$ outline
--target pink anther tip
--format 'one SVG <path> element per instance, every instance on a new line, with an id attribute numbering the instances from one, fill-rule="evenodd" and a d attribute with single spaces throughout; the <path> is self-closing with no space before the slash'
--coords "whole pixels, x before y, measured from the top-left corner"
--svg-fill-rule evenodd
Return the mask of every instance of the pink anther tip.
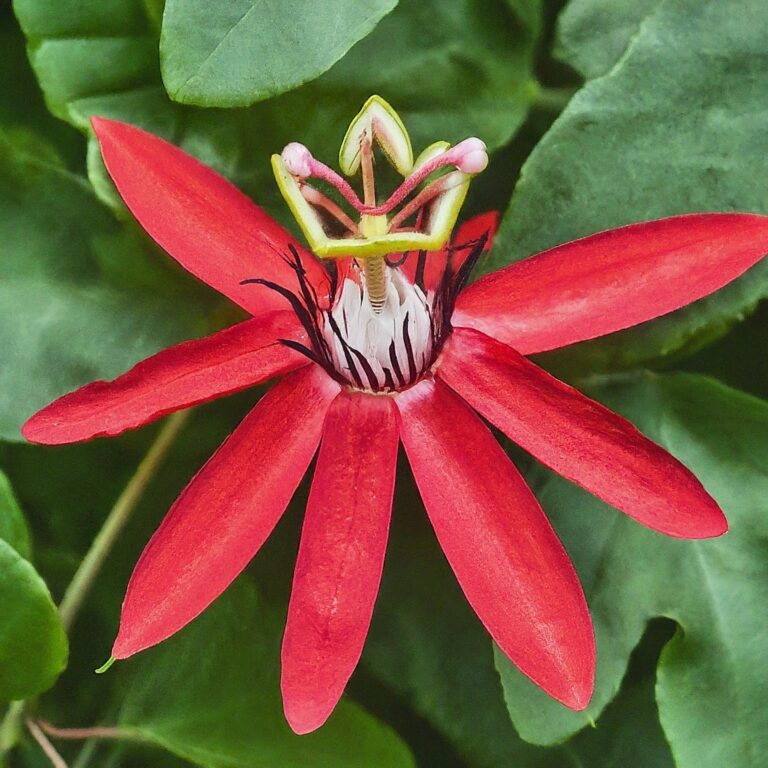
<path id="1" fill-rule="evenodd" d="M 296 142 L 290 142 L 282 151 L 281 156 L 287 169 L 291 174 L 300 178 L 309 178 L 312 174 L 312 164 L 314 159 L 312 154 L 303 144 Z"/>

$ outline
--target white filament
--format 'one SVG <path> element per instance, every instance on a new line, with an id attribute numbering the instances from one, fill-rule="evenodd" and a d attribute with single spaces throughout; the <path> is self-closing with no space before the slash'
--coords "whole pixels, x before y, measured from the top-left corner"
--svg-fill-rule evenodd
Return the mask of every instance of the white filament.
<path id="1" fill-rule="evenodd" d="M 386 387 L 385 368 L 389 370 L 396 385 L 400 385 L 390 358 L 390 349 L 393 343 L 399 367 L 406 380 L 410 379 L 410 371 L 403 327 L 406 322 L 417 375 L 421 374 L 431 363 L 433 343 L 428 299 L 419 287 L 412 284 L 395 269 L 391 269 L 385 301 L 380 312 L 375 312 L 369 300 L 363 274 L 359 274 L 360 282 L 348 278 L 344 280 L 338 300 L 331 312 L 347 345 L 363 355 L 373 371 L 381 388 Z M 325 323 L 324 334 L 329 346 L 334 367 L 350 382 L 355 383 L 344 350 L 344 345 L 332 329 L 330 323 Z M 365 387 L 370 385 L 357 357 L 352 353 L 355 365 Z"/>

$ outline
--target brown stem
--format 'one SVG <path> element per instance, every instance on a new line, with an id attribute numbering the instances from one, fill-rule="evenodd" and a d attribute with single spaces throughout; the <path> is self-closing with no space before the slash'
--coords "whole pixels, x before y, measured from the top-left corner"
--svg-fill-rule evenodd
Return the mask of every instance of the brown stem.
<path id="1" fill-rule="evenodd" d="M 97 726 L 81 728 L 60 728 L 53 725 L 44 720 L 38 719 L 37 724 L 45 733 L 57 739 L 68 740 L 83 740 L 92 738 L 109 739 L 122 739 L 126 736 L 125 732 L 116 727 L 108 726 Z"/>
<path id="2" fill-rule="evenodd" d="M 30 733 L 35 740 L 49 759 L 54 768 L 68 768 L 67 764 L 62 757 L 48 739 L 37 723 L 28 717 L 25 722 Z"/>

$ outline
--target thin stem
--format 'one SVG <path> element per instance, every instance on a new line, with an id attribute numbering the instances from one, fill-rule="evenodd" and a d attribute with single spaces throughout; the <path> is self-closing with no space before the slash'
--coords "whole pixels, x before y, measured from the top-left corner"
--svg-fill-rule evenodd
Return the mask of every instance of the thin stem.
<path id="1" fill-rule="evenodd" d="M 0 726 L 0 766 L 4 766 L 3 756 L 12 749 L 17 742 L 22 727 L 24 710 L 26 702 L 22 701 L 15 701 L 10 704 Z"/>
<path id="2" fill-rule="evenodd" d="M 84 740 L 93 738 L 108 739 L 121 739 L 125 737 L 124 731 L 119 728 L 110 726 L 95 726 L 83 728 L 59 728 L 44 720 L 38 719 L 37 724 L 46 734 L 56 739 L 69 740 Z"/>
<path id="3" fill-rule="evenodd" d="M 29 731 L 51 762 L 54 768 L 68 768 L 67 764 L 37 724 L 31 718 L 26 718 L 26 724 Z"/>
<path id="4" fill-rule="evenodd" d="M 174 413 L 169 417 L 131 479 L 116 502 L 69 585 L 59 606 L 61 620 L 66 630 L 70 631 L 85 598 L 90 591 L 107 557 L 146 489 L 155 472 L 165 457 L 177 436 L 187 421 L 191 410 Z"/>

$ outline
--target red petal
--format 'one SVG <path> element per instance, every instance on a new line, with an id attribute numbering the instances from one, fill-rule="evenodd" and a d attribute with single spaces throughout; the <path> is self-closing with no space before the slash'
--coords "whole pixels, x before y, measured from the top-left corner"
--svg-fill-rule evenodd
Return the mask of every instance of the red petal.
<path id="1" fill-rule="evenodd" d="M 552 696 L 573 709 L 586 708 L 593 688 L 595 657 L 594 639 L 588 608 L 576 574 L 563 547 L 524 480 L 480 419 L 441 382 L 425 381 L 398 396 L 397 403 L 401 416 L 401 437 L 424 503 L 439 541 L 472 607 L 502 650 L 530 678 Z"/>
<path id="2" fill-rule="evenodd" d="M 125 658 L 166 639 L 201 613 L 242 571 L 272 531 L 312 459 L 320 439 L 323 421 L 328 406 L 340 389 L 319 366 L 310 366 L 288 375 L 265 396 L 185 488 L 146 547 L 133 572 L 123 605 L 120 628 L 113 650 L 114 658 Z"/>
<path id="3" fill-rule="evenodd" d="M 484 252 L 490 248 L 499 223 L 499 214 L 493 211 L 478 215 L 461 224 L 451 241 L 454 246 L 461 246 L 488 234 L 488 239 L 484 248 Z M 426 289 L 434 289 L 439 283 L 444 273 L 448 256 L 448 248 L 434 252 L 427 252 L 425 261 L 424 274 L 424 285 Z M 418 252 L 412 252 L 400 269 L 408 277 L 411 282 L 415 282 L 418 259 Z M 459 269 L 470 253 L 470 248 L 454 252 L 453 264 L 455 269 Z"/>
<path id="4" fill-rule="evenodd" d="M 321 445 L 302 532 L 282 650 L 282 690 L 286 718 L 296 733 L 305 734 L 321 726 L 332 713 L 360 657 L 370 622 L 382 572 L 394 489 L 398 443 L 396 412 L 391 398 L 341 391 L 326 416 Z"/>
<path id="5" fill-rule="evenodd" d="M 154 135 L 127 124 L 102 118 L 92 118 L 93 128 L 99 140 L 105 164 L 127 206 L 154 240 L 187 270 L 234 301 L 253 314 L 288 308 L 285 300 L 269 289 L 259 285 L 239 285 L 243 279 L 264 278 L 293 289 L 296 284 L 296 274 L 283 260 L 295 238 L 225 179 L 180 149 Z M 325 271 L 314 257 L 297 245 L 310 280 L 317 286 L 325 285 Z"/>
<path id="6" fill-rule="evenodd" d="M 481 278 L 460 295 L 452 322 L 455 327 L 473 327 L 517 349 L 522 354 L 541 352 L 611 333 L 663 315 L 708 295 L 734 280 L 761 259 L 768 249 L 768 217 L 745 214 L 696 214 L 645 222 L 603 232 L 556 247 Z"/>
<path id="7" fill-rule="evenodd" d="M 285 338 L 303 341 L 304 337 L 293 312 L 275 312 L 229 328 L 204 338 L 183 343 L 165 350 L 143 361 L 115 380 L 94 382 L 58 399 L 31 417 L 22 428 L 23 437 L 32 442 L 52 445 L 76 442 L 100 436 L 113 436 L 148 423 L 167 414 L 256 384 L 307 364 L 307 358 L 279 343 L 276 339 Z"/>
<path id="8" fill-rule="evenodd" d="M 476 331 L 460 328 L 450 337 L 438 374 L 477 410 L 513 440 L 549 467 L 645 525 L 668 535 L 686 538 L 703 538 L 721 535 L 727 530 L 727 522 L 721 510 L 690 471 L 663 449 L 643 436 L 631 423 L 540 369 L 510 348 Z"/>

